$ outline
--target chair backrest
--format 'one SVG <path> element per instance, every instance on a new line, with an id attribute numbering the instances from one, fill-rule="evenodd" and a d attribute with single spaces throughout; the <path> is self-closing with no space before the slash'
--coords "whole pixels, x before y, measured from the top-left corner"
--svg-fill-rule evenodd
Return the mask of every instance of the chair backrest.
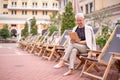
<path id="1" fill-rule="evenodd" d="M 100 32 L 100 28 L 96 27 L 92 29 L 94 30 L 93 31 L 95 35 L 95 37 L 97 37 L 99 32 Z"/>
<path id="2" fill-rule="evenodd" d="M 120 54 L 120 26 L 117 26 L 112 33 L 105 45 L 102 50 L 102 52 L 100 56 L 99 55 L 99 60 L 100 58 L 102 62 L 106 64 L 107 64 L 109 60 L 111 55 L 110 52 L 119 52 Z"/>
<path id="3" fill-rule="evenodd" d="M 44 33 L 39 41 L 41 43 L 45 42 L 50 32 L 48 31 Z"/>
<path id="4" fill-rule="evenodd" d="M 26 41 L 30 40 L 30 39 L 32 36 L 32 34 L 29 34 L 27 37 L 26 36 L 24 41 Z"/>
<path id="5" fill-rule="evenodd" d="M 64 45 L 68 38 L 68 33 L 73 31 L 71 30 L 65 30 L 59 42 L 60 47 L 61 46 L 65 46 Z"/>
<path id="6" fill-rule="evenodd" d="M 54 31 L 52 35 L 50 37 L 48 41 L 49 44 L 52 44 L 55 39 L 58 35 L 58 31 Z"/>

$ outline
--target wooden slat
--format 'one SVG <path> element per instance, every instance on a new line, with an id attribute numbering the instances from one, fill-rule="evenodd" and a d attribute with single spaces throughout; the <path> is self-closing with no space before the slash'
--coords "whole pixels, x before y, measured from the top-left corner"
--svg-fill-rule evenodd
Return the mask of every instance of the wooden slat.
<path id="1" fill-rule="evenodd" d="M 113 57 L 113 59 L 116 59 L 120 60 L 120 57 Z"/>
<path id="2" fill-rule="evenodd" d="M 102 79 L 102 77 L 97 76 L 86 72 L 82 72 L 85 74 L 89 76 L 91 76 L 95 78 L 103 80 Z"/>

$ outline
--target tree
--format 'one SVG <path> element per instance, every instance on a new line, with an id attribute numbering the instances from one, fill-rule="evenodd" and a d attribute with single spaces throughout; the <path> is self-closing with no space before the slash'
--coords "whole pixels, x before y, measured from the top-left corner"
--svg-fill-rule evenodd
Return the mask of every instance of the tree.
<path id="1" fill-rule="evenodd" d="M 34 16 L 33 19 L 31 21 L 31 30 L 30 31 L 32 32 L 30 32 L 32 35 L 36 35 L 37 33 L 37 29 L 36 20 Z"/>
<path id="2" fill-rule="evenodd" d="M 54 12 L 52 13 L 54 14 L 50 15 L 50 17 L 51 27 L 55 26 L 54 27 L 56 26 L 58 28 L 59 32 L 59 37 L 61 34 L 61 27 L 62 19 L 62 15 L 58 13 Z"/>
<path id="3" fill-rule="evenodd" d="M 4 39 L 8 39 L 6 38 L 10 37 L 10 33 L 8 29 L 8 25 L 6 23 L 0 31 L 0 36 Z"/>
<path id="4" fill-rule="evenodd" d="M 22 31 L 22 36 L 27 36 L 28 34 L 28 25 L 27 21 L 24 25 L 24 29 Z"/>
<path id="5" fill-rule="evenodd" d="M 75 14 L 73 12 L 72 3 L 70 2 L 68 2 L 65 8 L 65 11 L 62 16 L 62 25 L 61 30 L 62 34 L 66 29 L 72 29 L 75 25 Z"/>

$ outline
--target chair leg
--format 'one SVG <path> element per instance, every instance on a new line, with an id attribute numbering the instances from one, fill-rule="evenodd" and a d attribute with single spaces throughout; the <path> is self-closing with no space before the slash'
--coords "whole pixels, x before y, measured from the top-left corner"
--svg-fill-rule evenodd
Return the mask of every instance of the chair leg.
<path id="1" fill-rule="evenodd" d="M 100 72 L 100 70 L 97 66 L 96 64 L 94 67 L 94 69 L 98 72 Z"/>
<path id="2" fill-rule="evenodd" d="M 35 45 L 32 46 L 34 47 L 30 46 L 32 47 L 30 51 L 30 53 L 32 53 L 34 49 Z"/>
<path id="3" fill-rule="evenodd" d="M 48 59 L 48 60 L 52 60 L 51 59 L 54 53 L 54 51 L 52 51 Z"/>
<path id="4" fill-rule="evenodd" d="M 62 56 L 62 55 L 60 52 L 56 52 L 58 53 L 54 56 L 56 56 L 56 60 L 54 61 L 58 62 Z M 57 58 L 57 56 L 58 56 L 58 57 Z"/>
<path id="5" fill-rule="evenodd" d="M 74 68 L 77 69 L 82 66 L 85 62 L 86 61 L 82 61 Z"/>
<path id="6" fill-rule="evenodd" d="M 111 57 L 108 64 L 103 76 L 103 79 L 101 80 L 106 80 L 108 73 L 112 64 L 113 56 L 111 56 Z"/>
<path id="7" fill-rule="evenodd" d="M 86 60 L 82 70 L 80 74 L 80 76 L 81 78 L 86 68 L 87 64 L 88 61 Z"/>

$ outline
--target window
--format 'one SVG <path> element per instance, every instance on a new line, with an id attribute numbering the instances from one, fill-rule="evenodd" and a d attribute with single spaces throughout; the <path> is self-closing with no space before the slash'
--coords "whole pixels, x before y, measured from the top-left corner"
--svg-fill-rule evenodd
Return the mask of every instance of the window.
<path id="1" fill-rule="evenodd" d="M 7 4 L 3 4 L 3 8 L 7 8 L 8 5 Z"/>
<path id="2" fill-rule="evenodd" d="M 37 15 L 37 11 L 32 11 L 32 15 Z"/>
<path id="3" fill-rule="evenodd" d="M 43 6 L 44 8 L 44 4 L 43 2 Z"/>
<path id="4" fill-rule="evenodd" d="M 64 6 L 67 4 L 68 0 L 64 0 Z"/>
<path id="5" fill-rule="evenodd" d="M 61 1 L 59 1 L 59 8 L 61 8 Z"/>
<path id="6" fill-rule="evenodd" d="M 25 6 L 27 6 L 27 2 L 25 2 Z"/>
<path id="7" fill-rule="evenodd" d="M 15 2 L 15 7 L 17 4 L 17 2 Z"/>
<path id="8" fill-rule="evenodd" d="M 43 3 L 43 7 L 47 7 L 49 5 L 47 3 Z"/>
<path id="9" fill-rule="evenodd" d="M 5 14 L 5 12 L 2 13 Z"/>
<path id="10" fill-rule="evenodd" d="M 64 7 L 66 4 L 65 0 L 64 1 Z"/>
<path id="11" fill-rule="evenodd" d="M 37 6 L 37 2 L 33 2 L 32 5 L 33 7 Z"/>
<path id="12" fill-rule="evenodd" d="M 83 12 L 83 6 L 80 7 L 82 12 Z"/>
<path id="13" fill-rule="evenodd" d="M 56 6 L 57 8 L 57 4 L 56 2 Z"/>
<path id="14" fill-rule="evenodd" d="M 25 7 L 27 6 L 27 2 L 22 2 L 22 6 Z"/>
<path id="15" fill-rule="evenodd" d="M 12 6 L 17 6 L 17 2 L 12 2 L 12 4 L 11 2 Z"/>
<path id="16" fill-rule="evenodd" d="M 14 4 L 14 2 L 12 2 L 12 7 Z"/>
<path id="17" fill-rule="evenodd" d="M 88 14 L 88 4 L 84 5 L 86 6 L 86 14 Z"/>
<path id="18" fill-rule="evenodd" d="M 93 3 L 90 3 L 90 13 L 94 11 L 93 8 Z"/>
<path id="19" fill-rule="evenodd" d="M 14 10 L 12 10 L 11 13 L 12 15 L 16 15 L 17 12 Z"/>
<path id="20" fill-rule="evenodd" d="M 43 15 L 47 15 L 47 11 L 43 11 Z"/>
<path id="21" fill-rule="evenodd" d="M 8 12 L 3 12 L 3 14 L 8 14 Z"/>
<path id="22" fill-rule="evenodd" d="M 23 9 L 22 14 L 23 15 L 27 15 L 27 11 L 24 11 Z"/>
<path id="23" fill-rule="evenodd" d="M 57 7 L 57 3 L 53 3 L 53 7 Z"/>
<path id="24" fill-rule="evenodd" d="M 54 4 L 53 2 L 53 6 L 54 8 Z"/>
<path id="25" fill-rule="evenodd" d="M 11 26 L 15 26 L 16 28 L 16 24 L 11 24 Z"/>

